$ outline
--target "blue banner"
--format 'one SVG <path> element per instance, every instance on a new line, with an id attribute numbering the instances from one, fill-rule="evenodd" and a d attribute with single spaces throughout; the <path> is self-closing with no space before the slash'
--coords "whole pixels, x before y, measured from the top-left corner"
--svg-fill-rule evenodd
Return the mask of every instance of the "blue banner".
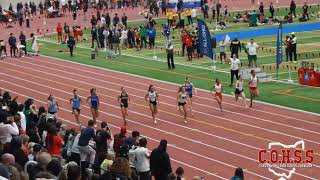
<path id="1" fill-rule="evenodd" d="M 282 32 L 283 34 L 282 29 L 282 23 L 281 21 L 277 32 L 277 53 L 276 60 L 277 68 L 278 70 L 279 66 L 282 62 Z"/>
<path id="2" fill-rule="evenodd" d="M 207 26 L 203 20 L 198 19 L 198 27 L 200 39 L 200 54 L 203 55 L 207 56 L 211 59 L 213 60 L 213 52 L 211 38 L 208 27 Z"/>

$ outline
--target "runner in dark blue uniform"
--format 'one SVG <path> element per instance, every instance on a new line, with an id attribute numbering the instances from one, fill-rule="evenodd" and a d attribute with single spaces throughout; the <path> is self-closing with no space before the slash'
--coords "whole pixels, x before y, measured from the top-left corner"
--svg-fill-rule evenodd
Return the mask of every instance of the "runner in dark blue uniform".
<path id="1" fill-rule="evenodd" d="M 127 123 L 126 121 L 126 117 L 128 116 L 128 110 L 127 112 L 129 101 L 130 103 L 130 98 L 125 89 L 123 88 L 125 87 L 121 87 L 121 93 L 118 97 L 118 102 L 120 103 L 121 111 L 123 118 L 124 123 L 125 127 Z"/>
<path id="2" fill-rule="evenodd" d="M 72 114 L 74 114 L 76 120 L 79 125 L 81 126 L 81 124 L 79 120 L 80 112 L 81 104 L 81 100 L 80 96 L 77 95 L 77 90 L 73 90 L 73 96 L 74 97 L 70 98 L 70 104 L 72 104 Z"/>
<path id="3" fill-rule="evenodd" d="M 96 124 L 96 119 L 98 118 L 99 114 L 99 107 L 100 101 L 99 103 L 99 98 L 96 93 L 96 89 L 94 88 L 93 87 L 90 91 L 90 95 L 87 99 L 87 103 L 90 105 L 91 111 L 93 118 L 93 120 Z"/>
<path id="4" fill-rule="evenodd" d="M 192 84 L 191 79 L 190 77 L 186 77 L 185 83 L 182 85 L 184 86 L 189 98 L 188 97 L 189 101 L 189 105 L 191 114 L 192 117 L 193 115 L 192 106 L 192 102 L 193 92 L 193 90 L 196 95 L 197 93 L 197 91 L 194 85 Z"/>

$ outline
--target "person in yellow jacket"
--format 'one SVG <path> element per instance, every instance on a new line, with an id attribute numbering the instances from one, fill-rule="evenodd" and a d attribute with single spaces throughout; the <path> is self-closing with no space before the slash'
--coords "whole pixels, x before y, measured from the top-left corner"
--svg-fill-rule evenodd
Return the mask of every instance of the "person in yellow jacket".
<path id="1" fill-rule="evenodd" d="M 186 11 L 186 13 L 188 21 L 188 25 L 189 25 L 193 23 L 192 16 L 192 12 L 190 8 L 189 7 Z"/>
<path id="2" fill-rule="evenodd" d="M 167 16 L 168 26 L 171 27 L 172 27 L 173 23 L 174 14 L 169 8 L 166 15 Z"/>

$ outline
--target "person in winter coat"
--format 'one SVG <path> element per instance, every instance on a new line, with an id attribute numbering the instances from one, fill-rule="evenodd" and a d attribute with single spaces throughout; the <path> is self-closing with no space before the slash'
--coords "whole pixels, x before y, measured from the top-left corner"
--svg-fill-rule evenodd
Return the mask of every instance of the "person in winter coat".
<path id="1" fill-rule="evenodd" d="M 171 163 L 170 162 L 170 158 L 167 152 L 166 153 L 167 147 L 167 140 L 161 140 L 159 145 L 158 148 L 154 149 L 151 154 L 150 157 L 150 167 L 152 176 L 154 176 L 155 180 L 168 180 L 168 175 L 172 173 Z"/>

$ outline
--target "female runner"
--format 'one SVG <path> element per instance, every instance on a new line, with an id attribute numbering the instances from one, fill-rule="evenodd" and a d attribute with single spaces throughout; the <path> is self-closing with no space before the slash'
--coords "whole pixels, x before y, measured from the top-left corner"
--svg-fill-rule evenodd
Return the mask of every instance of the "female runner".
<path id="1" fill-rule="evenodd" d="M 177 98 L 178 108 L 180 112 L 180 113 L 184 115 L 184 123 L 188 123 L 187 118 L 187 113 L 186 106 L 187 102 L 189 102 L 187 97 L 188 97 L 186 90 L 187 89 L 183 86 L 179 88 L 179 90 Z"/>
<path id="2" fill-rule="evenodd" d="M 241 97 L 242 97 L 244 104 L 245 108 L 247 108 L 247 106 L 245 94 L 243 91 L 244 91 L 243 87 L 244 83 L 244 81 L 241 75 L 239 75 L 239 79 L 236 81 L 235 92 L 235 101 L 238 101 L 238 98 Z"/>
<path id="3" fill-rule="evenodd" d="M 90 97 L 89 95 L 86 101 L 90 106 L 93 119 L 93 120 L 96 125 L 96 121 L 99 115 L 99 107 L 100 103 L 99 98 L 96 93 L 96 89 L 94 88 L 93 87 L 90 91 Z"/>
<path id="4" fill-rule="evenodd" d="M 192 102 L 193 92 L 193 90 L 196 95 L 197 93 L 197 91 L 194 85 L 192 84 L 191 79 L 190 77 L 186 77 L 185 83 L 182 85 L 184 86 L 186 91 L 189 98 L 189 103 L 190 101 L 189 105 L 191 114 L 192 117 L 193 115 L 192 106 Z"/>
<path id="5" fill-rule="evenodd" d="M 154 86 L 152 85 L 150 85 L 148 91 L 148 92 L 145 96 L 145 100 L 149 102 L 149 106 L 152 114 L 153 119 L 155 124 L 157 124 L 156 113 L 157 115 L 157 106 L 159 102 L 159 100 L 158 93 L 156 91 Z"/>
<path id="6" fill-rule="evenodd" d="M 224 88 L 222 84 L 221 84 L 219 79 L 216 79 L 216 80 L 212 88 L 212 89 L 215 93 L 214 95 L 217 102 L 218 102 L 221 112 L 223 111 L 222 108 L 222 96 L 223 90 Z M 213 93 L 211 90 L 212 94 L 213 96 Z"/>
<path id="7" fill-rule="evenodd" d="M 121 93 L 118 97 L 118 101 L 120 104 L 121 112 L 123 117 L 124 125 L 125 127 L 127 123 L 126 118 L 128 115 L 128 110 L 127 112 L 129 101 L 130 103 L 130 98 L 125 89 L 123 88 L 125 87 L 121 87 Z"/>
<path id="8" fill-rule="evenodd" d="M 259 96 L 258 86 L 259 82 L 258 77 L 257 79 L 256 74 L 254 70 L 251 70 L 251 75 L 249 83 L 250 90 L 249 88 L 250 94 L 250 107 L 252 107 L 253 98 L 256 98 L 254 97 Z"/>
<path id="9" fill-rule="evenodd" d="M 72 104 L 72 114 L 74 114 L 75 118 L 77 123 L 81 126 L 81 124 L 79 120 L 80 113 L 81 103 L 81 99 L 79 95 L 78 97 L 77 90 L 73 90 L 73 96 L 74 97 L 70 98 L 70 104 Z"/>
<path id="10" fill-rule="evenodd" d="M 47 106 L 48 110 L 48 113 L 54 115 L 57 119 L 57 111 L 59 110 L 59 106 L 58 103 L 52 94 L 50 94 L 48 98 Z"/>

